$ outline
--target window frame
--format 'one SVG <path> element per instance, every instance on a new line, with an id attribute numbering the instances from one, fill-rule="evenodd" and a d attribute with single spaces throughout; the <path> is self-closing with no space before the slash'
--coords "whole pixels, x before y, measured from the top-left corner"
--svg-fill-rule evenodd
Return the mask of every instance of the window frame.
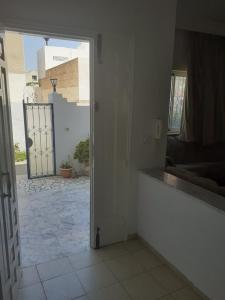
<path id="1" fill-rule="evenodd" d="M 37 75 L 32 75 L 32 81 L 37 81 Z"/>
<path id="2" fill-rule="evenodd" d="M 170 80 L 170 94 L 169 105 L 168 122 L 168 135 L 179 135 L 180 131 L 181 130 L 176 128 L 172 128 L 170 127 L 171 121 L 171 117 L 173 110 L 174 106 L 174 102 L 173 103 L 171 106 L 171 98 L 174 101 L 174 93 L 176 80 L 174 79 L 177 77 L 182 77 L 186 78 L 184 90 L 185 92 L 187 81 L 187 71 L 185 70 L 172 70 Z M 174 77 L 173 83 L 172 81 L 173 75 Z"/>

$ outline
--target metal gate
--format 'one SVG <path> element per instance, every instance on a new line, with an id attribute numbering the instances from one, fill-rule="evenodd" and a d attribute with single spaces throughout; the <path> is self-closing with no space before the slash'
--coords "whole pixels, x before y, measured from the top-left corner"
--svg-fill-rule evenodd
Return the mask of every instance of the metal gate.
<path id="1" fill-rule="evenodd" d="M 23 103 L 24 118 L 25 132 L 26 148 L 27 160 L 27 166 L 28 178 L 30 179 L 43 177 L 56 175 L 55 145 L 54 122 L 54 115 L 53 104 L 49 103 Z"/>

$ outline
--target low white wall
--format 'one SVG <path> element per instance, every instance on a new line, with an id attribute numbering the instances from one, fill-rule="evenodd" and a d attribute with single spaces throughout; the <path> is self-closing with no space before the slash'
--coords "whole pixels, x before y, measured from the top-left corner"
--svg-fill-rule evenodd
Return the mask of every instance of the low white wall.
<path id="1" fill-rule="evenodd" d="M 21 162 L 17 162 L 15 163 L 16 175 L 27 175 L 27 161 L 23 161 Z"/>
<path id="2" fill-rule="evenodd" d="M 78 162 L 73 159 L 73 155 L 75 150 L 75 147 L 80 141 L 89 137 L 90 127 L 90 110 L 89 106 L 78 106 L 74 103 L 65 101 L 61 95 L 56 93 L 49 94 L 49 103 L 53 103 L 54 107 L 54 114 L 55 136 L 56 162 L 57 173 L 59 172 L 59 168 L 62 162 L 63 161 L 68 160 L 68 155 L 70 158 L 70 162 L 73 164 L 75 172 L 80 173 L 82 166 Z"/>
<path id="3" fill-rule="evenodd" d="M 138 210 L 138 234 L 144 239 L 172 264 L 190 280 L 195 286 L 211 299 L 218 300 L 225 300 L 225 287 L 224 283 L 225 273 L 225 262 L 224 258 L 225 248 L 225 213 L 197 198 L 176 189 L 152 177 L 143 173 L 139 173 Z"/>
<path id="4" fill-rule="evenodd" d="M 89 61 L 89 57 L 79 57 L 78 62 L 78 73 L 79 91 L 79 101 L 80 101 L 84 100 L 89 102 L 90 100 L 90 75 Z M 86 45 L 89 47 L 89 44 Z"/>
<path id="5" fill-rule="evenodd" d="M 24 90 L 26 86 L 26 75 L 25 73 L 19 74 L 13 73 L 9 73 L 8 75 L 9 93 L 11 105 L 12 122 L 13 130 L 13 136 L 14 144 L 18 142 L 21 149 L 21 150 L 25 150 L 25 134 L 24 127 L 23 110 L 23 106 L 22 102 L 24 97 Z"/>
<path id="6" fill-rule="evenodd" d="M 22 103 L 22 101 L 24 97 L 24 90 L 26 86 L 26 74 L 24 73 L 20 74 L 12 73 L 8 73 L 9 92 L 11 102 L 15 102 Z"/>
<path id="7" fill-rule="evenodd" d="M 24 150 L 26 149 L 25 142 L 25 135 L 24 122 L 23 109 L 23 105 L 22 101 L 20 102 L 13 102 L 12 100 L 11 105 L 12 124 L 13 130 L 13 140 L 14 144 L 19 143 L 20 150 Z"/>

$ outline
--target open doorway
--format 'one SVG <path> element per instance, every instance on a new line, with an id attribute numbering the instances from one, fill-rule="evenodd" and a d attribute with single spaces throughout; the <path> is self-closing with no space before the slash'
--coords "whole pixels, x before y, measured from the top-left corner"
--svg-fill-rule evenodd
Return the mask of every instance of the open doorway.
<path id="1" fill-rule="evenodd" d="M 90 246 L 90 163 L 89 142 L 91 133 L 90 128 L 90 41 L 61 39 L 13 32 L 5 32 L 5 45 L 7 60 L 13 131 L 19 214 L 22 266 L 28 266 L 38 264 L 82 251 Z"/>

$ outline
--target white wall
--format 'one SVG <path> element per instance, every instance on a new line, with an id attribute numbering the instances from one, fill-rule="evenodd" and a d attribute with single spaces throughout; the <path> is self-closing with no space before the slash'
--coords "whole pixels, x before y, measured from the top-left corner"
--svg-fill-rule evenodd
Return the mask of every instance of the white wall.
<path id="1" fill-rule="evenodd" d="M 200 290 L 211 299 L 216 300 L 225 300 L 225 284 L 224 286 L 225 270 L 224 256 L 225 250 L 225 213 L 206 203 L 205 202 L 167 185 L 143 173 L 139 173 L 138 216 L 138 234 L 150 244 L 163 256 L 181 272 Z"/>
<path id="2" fill-rule="evenodd" d="M 89 101 L 90 99 L 90 71 L 89 62 L 89 58 L 85 58 L 79 57 L 78 60 L 78 75 L 79 93 L 79 101 Z"/>
<path id="3" fill-rule="evenodd" d="M 26 73 L 26 82 L 28 83 L 36 81 L 38 81 L 38 74 L 37 70 L 31 70 L 27 72 Z M 36 76 L 37 78 L 37 80 L 35 80 L 31 77 L 33 76 Z"/>
<path id="4" fill-rule="evenodd" d="M 40 79 L 45 77 L 45 49 L 44 47 L 40 49 L 37 52 L 37 58 L 38 74 L 38 78 Z"/>
<path id="5" fill-rule="evenodd" d="M 11 102 L 11 110 L 12 120 L 13 136 L 13 140 L 14 144 L 19 142 L 19 146 L 21 150 L 25 150 L 26 149 L 25 142 L 25 135 L 24 122 L 23 111 L 23 107 L 22 100 L 19 104 L 19 102 Z"/>
<path id="6" fill-rule="evenodd" d="M 21 74 L 9 73 L 8 75 L 9 83 L 9 87 L 10 101 L 13 102 L 22 103 L 23 99 L 24 88 L 26 87 L 26 76 L 25 74 Z"/>
<path id="7" fill-rule="evenodd" d="M 162 166 L 164 162 L 167 126 L 167 118 L 169 98 L 170 75 L 172 63 L 173 44 L 176 9 L 176 0 L 167 1 L 161 0 L 144 0 L 140 2 L 132 0 L 119 1 L 99 0 L 94 2 L 89 0 L 70 2 L 65 6 L 63 1 L 55 0 L 53 6 L 43 0 L 32 2 L 25 0 L 18 1 L 14 0 L 10 1 L 3 0 L 3 4 L 0 13 L 0 22 L 6 27 L 18 27 L 23 30 L 38 31 L 58 34 L 78 34 L 91 37 L 97 42 L 97 34 L 102 34 L 102 63 L 98 62 L 96 43 L 94 57 L 94 73 L 95 77 L 93 98 L 98 102 L 98 109 L 95 113 L 95 186 L 94 190 L 95 202 L 95 226 L 100 224 L 102 241 L 107 243 L 126 238 L 127 234 L 136 232 L 136 169 L 145 166 Z M 147 144 L 145 141 L 154 118 L 161 118 L 164 124 L 162 141 L 157 142 L 149 138 Z"/>
<path id="8" fill-rule="evenodd" d="M 61 95 L 56 93 L 49 94 L 49 103 L 53 103 L 54 115 L 55 137 L 56 162 L 57 174 L 59 174 L 59 168 L 62 162 L 70 160 L 70 162 L 74 167 L 75 172 L 79 174 L 82 170 L 82 166 L 77 161 L 73 159 L 73 155 L 75 150 L 75 147 L 80 141 L 85 139 L 90 136 L 90 106 L 78 106 L 74 103 L 65 101 Z"/>
<path id="9" fill-rule="evenodd" d="M 13 135 L 14 144 L 18 142 L 21 149 L 21 150 L 25 150 L 25 135 L 24 126 L 23 111 L 23 107 L 22 103 L 24 94 L 24 90 L 26 86 L 26 74 L 21 74 L 9 73 L 8 75 L 9 87 L 9 92 L 11 104 L 12 119 Z"/>
<path id="10" fill-rule="evenodd" d="M 211 0 L 188 0 L 190 1 L 182 0 L 178 0 L 177 13 L 177 25 L 176 23 L 177 28 L 208 33 L 216 34 L 221 35 L 225 35 L 225 2 L 222 0 L 216 0 L 212 2 Z"/>
<path id="11" fill-rule="evenodd" d="M 45 46 L 38 50 L 37 54 L 38 68 L 38 74 L 40 79 L 44 78 L 46 74 L 46 70 L 57 66 L 75 58 L 78 58 L 78 73 L 79 95 L 79 101 L 90 101 L 90 68 L 89 64 L 90 58 L 90 51 L 88 42 L 82 42 L 76 49 L 61 47 L 49 46 Z"/>

